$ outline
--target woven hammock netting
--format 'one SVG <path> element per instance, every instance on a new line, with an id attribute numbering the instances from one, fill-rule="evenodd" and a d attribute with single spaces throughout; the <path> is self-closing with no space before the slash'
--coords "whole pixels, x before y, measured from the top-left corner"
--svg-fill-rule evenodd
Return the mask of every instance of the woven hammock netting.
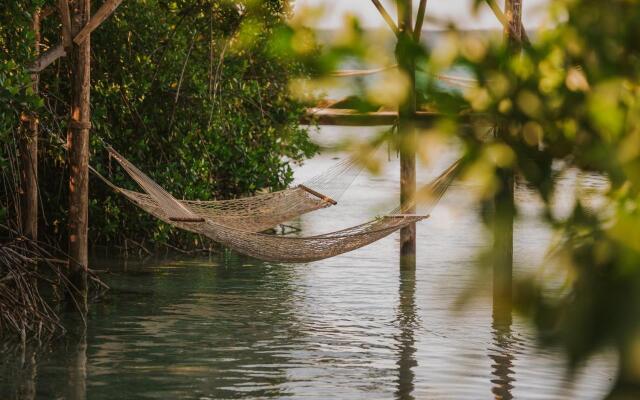
<path id="1" fill-rule="evenodd" d="M 172 210 L 166 214 L 175 219 L 188 219 L 199 218 L 209 220 L 218 224 L 253 232 L 261 232 L 309 212 L 334 205 L 363 169 L 353 158 L 347 158 L 337 163 L 322 173 L 298 186 L 279 191 L 248 197 L 226 200 L 201 201 L 197 200 L 178 200 L 171 196 L 167 198 L 167 192 L 133 164 L 111 147 L 107 147 L 108 152 L 139 185 L 145 193 L 136 192 L 115 186 L 101 177 L 110 186 L 147 211 Z"/>
<path id="2" fill-rule="evenodd" d="M 324 259 L 354 250 L 379 240 L 404 227 L 424 219 L 428 215 L 408 215 L 399 207 L 393 210 L 389 214 L 359 225 L 320 235 L 304 237 L 283 236 L 258 232 L 267 227 L 272 227 L 291 218 L 307 212 L 328 206 L 326 201 L 300 188 L 293 188 L 278 192 L 243 199 L 211 202 L 178 200 L 113 149 L 108 150 L 125 170 L 144 190 L 145 194 L 120 188 L 107 181 L 111 186 L 149 214 L 177 228 L 203 235 L 237 252 L 262 260 L 274 262 L 306 262 Z M 435 206 L 451 183 L 458 169 L 460 162 L 456 162 L 439 176 L 416 192 L 416 197 L 427 212 Z M 332 186 L 321 184 L 326 179 L 323 173 L 322 178 L 313 179 L 316 188 Z M 416 204 L 414 199 L 405 208 Z"/>

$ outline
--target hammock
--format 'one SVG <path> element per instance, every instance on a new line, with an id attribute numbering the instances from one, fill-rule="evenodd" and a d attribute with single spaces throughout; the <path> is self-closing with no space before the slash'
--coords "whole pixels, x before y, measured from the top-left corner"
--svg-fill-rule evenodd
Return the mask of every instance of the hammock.
<path id="1" fill-rule="evenodd" d="M 123 194 L 146 212 L 167 223 L 178 228 L 203 235 L 237 252 L 262 260 L 276 262 L 306 262 L 319 260 L 331 257 L 360 248 L 376 241 L 404 227 L 428 217 L 427 215 L 415 215 L 403 214 L 403 208 L 398 207 L 385 216 L 377 218 L 363 224 L 337 231 L 320 235 L 305 237 L 289 237 L 259 233 L 240 227 L 218 223 L 219 215 L 212 219 L 203 216 L 190 208 L 193 203 L 180 201 L 138 170 L 145 180 L 136 175 L 135 180 L 145 182 L 144 189 L 153 202 L 140 201 L 140 196 L 130 195 L 135 192 L 118 189 Z M 455 163 L 434 180 L 420 189 L 417 194 L 429 212 L 436 204 L 452 181 L 458 169 L 459 161 Z M 416 204 L 414 199 L 408 205 Z"/>
<path id="2" fill-rule="evenodd" d="M 203 220 L 209 220 L 221 225 L 239 228 L 246 231 L 260 232 L 309 212 L 337 204 L 337 200 L 351 184 L 363 168 L 351 158 L 340 161 L 323 173 L 295 187 L 275 192 L 237 199 L 208 201 L 190 200 L 178 200 L 172 197 L 172 201 L 162 204 L 167 201 L 163 195 L 166 191 L 110 146 L 106 146 L 108 152 L 143 189 L 147 193 L 142 193 L 118 187 L 95 171 L 96 175 L 116 191 L 121 193 L 143 209 L 152 210 L 157 213 L 170 215 L 174 219 L 185 219 L 181 222 L 195 222 Z M 162 211 L 171 209 L 170 213 Z"/>

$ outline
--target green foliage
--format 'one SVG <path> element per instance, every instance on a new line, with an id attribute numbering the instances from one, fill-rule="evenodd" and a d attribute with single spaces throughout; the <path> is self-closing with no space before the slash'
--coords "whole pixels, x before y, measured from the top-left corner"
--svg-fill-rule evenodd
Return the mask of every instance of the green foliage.
<path id="1" fill-rule="evenodd" d="M 552 248 L 546 262 L 568 282 L 559 290 L 550 290 L 545 277 L 528 277 L 515 282 L 514 300 L 516 308 L 534 323 L 544 343 L 559 345 L 565 350 L 572 367 L 576 367 L 589 356 L 607 346 L 616 348 L 620 357 L 619 388 L 628 384 L 640 386 L 640 149 L 640 3 L 634 0 L 599 1 L 595 0 L 558 0 L 549 5 L 550 26 L 528 35 L 534 39 L 518 53 L 499 35 L 481 35 L 459 31 L 457 27 L 446 25 L 437 46 L 429 47 L 410 42 L 403 35 L 396 50 L 401 67 L 417 65 L 416 87 L 420 107 L 438 110 L 441 115 L 434 128 L 422 132 L 428 137 L 456 136 L 463 144 L 467 178 L 482 186 L 479 202 L 489 202 L 500 188 L 499 173 L 512 169 L 538 192 L 545 205 L 544 216 L 549 225 L 558 231 L 562 240 Z M 583 193 L 578 193 L 570 217 L 559 217 L 552 212 L 553 197 L 557 187 L 557 174 L 575 167 L 604 176 L 611 184 L 606 194 L 604 207 L 586 207 Z M 327 47 L 316 65 L 339 65 L 341 60 L 371 62 L 361 51 L 362 44 L 353 44 L 350 51 L 341 45 Z M 470 80 L 459 90 L 443 86 L 436 77 L 452 71 L 463 72 Z M 384 104 L 384 96 L 371 96 L 375 91 L 366 86 L 360 90 L 373 107 Z M 476 1 L 474 7 L 487 7 L 484 1 Z M 487 135 L 488 127 L 495 127 L 494 135 Z M 351 30 L 350 37 L 358 37 L 358 30 Z M 417 147 L 419 154 L 428 150 Z"/>
<path id="2" fill-rule="evenodd" d="M 41 106 L 41 101 L 33 93 L 30 75 L 26 69 L 26 65 L 32 60 L 35 49 L 35 35 L 32 28 L 33 14 L 43 1 L 37 0 L 32 1 L 10 2 L 0 7 L 0 170 L 9 171 L 9 151 L 13 152 L 13 147 L 9 144 L 13 139 L 20 121 L 20 114 L 28 114 Z M 3 189 L 0 190 L 0 221 L 4 221 L 7 215 L 7 210 L 10 193 L 4 193 L 8 185 L 2 185 Z"/>
<path id="3" fill-rule="evenodd" d="M 276 30 L 282 29 L 289 2 L 281 0 L 233 2 L 229 1 L 124 1 L 114 14 L 92 34 L 92 165 L 121 186 L 136 188 L 127 176 L 110 162 L 100 139 L 112 145 L 176 196 L 204 200 L 249 195 L 263 189 L 277 190 L 285 186 L 293 179 L 290 163 L 303 161 L 317 150 L 298 121 L 303 111 L 303 106 L 288 96 L 289 78 L 305 73 L 300 65 L 290 59 L 275 56 L 267 50 L 270 39 Z M 91 182 L 90 237 L 101 243 L 118 242 L 124 238 L 169 240 L 170 231 L 120 198 L 97 180 Z M 48 214 L 53 221 L 65 222 L 66 196 L 59 186 L 65 155 L 54 145 L 46 160 L 43 194 Z M 68 98 L 69 90 L 67 68 L 50 68 L 43 76 L 49 90 L 45 94 L 52 116 L 44 118 L 43 124 L 61 133 L 68 110 L 62 99 Z"/>

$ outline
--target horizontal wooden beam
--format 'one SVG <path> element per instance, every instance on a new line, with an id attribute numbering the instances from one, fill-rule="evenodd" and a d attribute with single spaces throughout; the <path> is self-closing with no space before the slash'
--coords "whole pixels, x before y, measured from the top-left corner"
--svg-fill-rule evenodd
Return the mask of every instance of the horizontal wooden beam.
<path id="1" fill-rule="evenodd" d="M 302 119 L 301 123 L 305 124 L 316 123 L 320 125 L 349 126 L 378 126 L 393 125 L 397 123 L 398 115 L 398 111 L 359 112 L 356 110 L 344 109 L 309 108 Z M 432 111 L 417 111 L 413 119 L 418 125 L 427 125 L 435 121 L 439 114 Z"/>
<path id="2" fill-rule="evenodd" d="M 29 72 L 37 73 L 43 70 L 57 59 L 66 55 L 65 48 L 60 44 L 51 48 L 42 54 L 32 65 L 28 67 Z"/>
<path id="3" fill-rule="evenodd" d="M 354 77 L 371 75 L 386 71 L 392 69 L 397 68 L 397 64 L 376 68 L 361 70 L 356 69 L 338 70 L 333 72 L 328 75 L 334 77 Z"/>
<path id="4" fill-rule="evenodd" d="M 74 43 L 81 44 L 90 34 L 92 32 L 109 17 L 122 2 L 124 0 L 106 0 L 94 15 L 90 19 L 89 21 L 73 39 Z"/>

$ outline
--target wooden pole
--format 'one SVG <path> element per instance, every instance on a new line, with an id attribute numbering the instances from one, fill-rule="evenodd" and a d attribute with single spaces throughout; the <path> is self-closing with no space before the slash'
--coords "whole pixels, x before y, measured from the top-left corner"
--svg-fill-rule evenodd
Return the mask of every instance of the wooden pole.
<path id="1" fill-rule="evenodd" d="M 494 308 L 494 319 L 498 318 L 501 325 L 511 324 L 511 319 L 513 252 L 513 223 L 515 212 L 514 187 L 514 173 L 512 169 L 498 169 L 498 176 L 500 184 L 494 198 L 494 220 L 493 224 L 494 246 L 493 294 Z M 522 5 L 522 0 L 505 0 L 505 6 L 508 23 L 504 28 L 505 39 L 512 50 L 512 56 L 517 56 L 521 49 L 522 41 L 521 35 L 522 31 L 521 13 Z M 497 140 L 502 140 L 508 133 L 505 126 L 499 125 L 496 131 Z"/>
<path id="2" fill-rule="evenodd" d="M 398 35 L 398 28 L 391 17 L 386 10 L 379 0 L 372 0 L 372 1 L 374 5 L 390 28 L 394 33 L 394 34 Z"/>
<path id="3" fill-rule="evenodd" d="M 21 229 L 23 235 L 33 240 L 38 240 L 38 125 L 38 118 L 34 114 L 22 117 L 23 121 L 22 133 L 20 138 L 21 189 L 22 214 Z M 33 28 L 35 35 L 35 55 L 39 55 L 40 37 L 40 9 L 34 13 L 33 20 Z M 39 78 L 37 73 L 31 75 L 33 93 L 38 93 Z"/>
<path id="4" fill-rule="evenodd" d="M 419 6 L 416 18 L 415 25 L 413 32 L 415 41 L 418 42 L 420 41 L 421 33 L 423 25 L 426 10 L 427 0 L 420 0 Z"/>
<path id="5" fill-rule="evenodd" d="M 69 152 L 69 167 L 70 171 L 69 194 L 69 264 L 70 280 L 80 291 L 84 300 L 83 306 L 86 310 L 88 255 L 88 178 L 90 112 L 90 39 L 88 36 L 83 42 L 73 45 L 71 57 L 72 79 L 72 91 L 71 112 L 67 136 L 67 144 Z M 90 0 L 76 0 L 71 3 L 71 29 L 74 36 L 83 28 L 90 18 Z"/>
<path id="6" fill-rule="evenodd" d="M 414 124 L 414 118 L 416 110 L 415 71 L 415 63 L 414 56 L 409 48 L 409 44 L 414 40 L 411 32 L 412 24 L 412 0 L 397 0 L 399 36 L 396 54 L 399 69 L 409 77 L 410 85 L 405 101 L 399 106 L 398 121 L 398 126 L 400 150 L 400 201 L 403 208 L 403 213 L 415 214 L 415 206 L 404 207 L 414 196 L 416 188 L 415 152 L 414 147 L 416 134 Z M 416 226 L 414 222 L 400 230 L 400 247 L 401 265 L 411 266 L 415 267 L 416 241 Z"/>

